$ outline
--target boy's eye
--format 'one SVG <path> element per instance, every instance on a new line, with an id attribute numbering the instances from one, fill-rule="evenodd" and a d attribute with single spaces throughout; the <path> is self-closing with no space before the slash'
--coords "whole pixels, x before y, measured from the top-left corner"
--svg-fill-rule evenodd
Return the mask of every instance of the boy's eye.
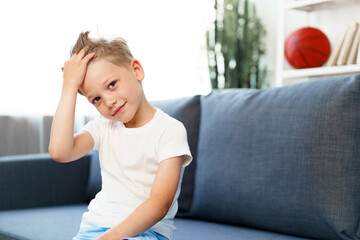
<path id="1" fill-rule="evenodd" d="M 108 87 L 109 89 L 113 88 L 116 84 L 116 81 L 114 81 L 110 83 Z"/>
<path id="2" fill-rule="evenodd" d="M 95 104 L 100 100 L 100 97 L 97 97 L 93 99 L 92 103 Z"/>

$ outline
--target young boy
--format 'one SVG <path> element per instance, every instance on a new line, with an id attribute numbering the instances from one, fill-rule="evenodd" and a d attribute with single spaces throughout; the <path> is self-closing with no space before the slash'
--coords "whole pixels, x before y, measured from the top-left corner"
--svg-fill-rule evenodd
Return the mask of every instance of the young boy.
<path id="1" fill-rule="evenodd" d="M 102 189 L 90 203 L 88 207 L 88 211 L 84 213 L 78 234 L 72 239 L 96 239 L 101 240 L 140 239 L 173 239 L 173 234 L 175 230 L 173 219 L 177 211 L 177 199 L 180 192 L 181 170 L 191 162 L 192 158 L 188 145 L 186 131 L 183 124 L 158 109 L 151 106 L 144 95 L 142 84 L 144 77 L 144 71 L 139 61 L 134 59 L 124 39 L 116 39 L 109 41 L 102 39 L 92 39 L 88 37 L 89 32 L 81 33 L 71 53 L 71 59 L 65 62 L 63 69 L 63 85 L 61 97 L 52 125 L 49 151 L 54 160 L 61 162 L 69 162 L 80 158 L 93 149 L 98 149 L 100 159 L 102 182 Z M 85 96 L 90 103 L 94 105 L 102 116 L 90 122 L 80 131 L 74 135 L 74 116 L 77 92 Z"/>

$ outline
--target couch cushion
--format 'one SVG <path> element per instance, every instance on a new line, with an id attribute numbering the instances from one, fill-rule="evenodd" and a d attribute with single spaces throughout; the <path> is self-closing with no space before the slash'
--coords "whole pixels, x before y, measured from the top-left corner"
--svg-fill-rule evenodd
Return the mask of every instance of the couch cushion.
<path id="1" fill-rule="evenodd" d="M 80 224 L 82 215 L 87 209 L 87 204 L 80 204 L 76 205 L 70 205 L 50 207 L 23 209 L 0 211 L 0 239 L 19 239 L 42 240 L 69 240 L 77 234 Z"/>
<path id="2" fill-rule="evenodd" d="M 193 194 L 194 176 L 196 165 L 196 160 L 198 139 L 199 133 L 200 111 L 200 96 L 195 96 L 191 97 L 184 97 L 184 98 L 168 100 L 151 102 L 152 105 L 161 109 L 165 112 L 183 123 L 187 131 L 188 137 L 188 141 L 191 152 L 193 157 L 193 161 L 190 165 L 186 167 L 183 177 L 181 188 L 181 193 L 178 200 L 178 204 L 179 208 L 177 216 L 180 217 L 184 217 L 188 216 L 191 208 Z"/>
<path id="3" fill-rule="evenodd" d="M 201 119 L 193 207 L 191 213 L 194 217 L 254 227 L 312 238 L 325 239 L 356 239 L 360 238 L 360 122 L 360 76 L 343 76 L 315 80 L 278 88 L 272 88 L 264 90 L 246 90 L 242 89 L 217 91 L 201 98 Z"/>
<path id="4" fill-rule="evenodd" d="M 0 239 L 9 239 L 13 240 L 18 239 L 41 240 L 70 240 L 78 232 L 80 222 L 83 212 L 87 210 L 87 204 L 81 204 L 79 205 L 72 205 L 52 207 L 0 211 Z M 175 240 L 187 240 L 191 239 L 202 240 L 228 239 L 251 240 L 261 240 L 265 239 L 282 240 L 299 240 L 304 238 L 299 238 L 275 233 L 229 225 L 188 219 L 175 219 L 175 225 L 177 229 L 175 233 Z"/>
<path id="5" fill-rule="evenodd" d="M 295 240 L 306 239 L 277 233 L 248 228 L 225 224 L 203 221 L 188 219 L 175 219 L 176 230 L 174 239 L 177 240 L 217 240 L 221 239 L 242 240 Z"/>

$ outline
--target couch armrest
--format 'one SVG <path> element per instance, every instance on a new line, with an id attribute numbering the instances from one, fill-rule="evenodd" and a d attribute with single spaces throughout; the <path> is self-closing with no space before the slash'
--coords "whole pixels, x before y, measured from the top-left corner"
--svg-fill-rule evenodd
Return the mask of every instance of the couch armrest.
<path id="1" fill-rule="evenodd" d="M 22 208 L 57 205 L 80 203 L 85 202 L 85 194 L 89 171 L 89 162 L 92 155 L 86 155 L 77 161 L 68 163 L 59 163 L 53 160 L 49 154 L 44 153 L 42 154 L 33 154 L 6 156 L 0 157 L 0 210 Z"/>

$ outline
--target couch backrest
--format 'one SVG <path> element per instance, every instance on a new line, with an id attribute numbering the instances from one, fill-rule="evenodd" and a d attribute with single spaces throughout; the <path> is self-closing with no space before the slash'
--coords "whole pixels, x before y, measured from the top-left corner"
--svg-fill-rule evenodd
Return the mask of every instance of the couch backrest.
<path id="1" fill-rule="evenodd" d="M 360 238 L 360 101 L 360 76 L 343 76 L 309 81 L 284 87 L 262 90 L 246 90 L 242 89 L 217 91 L 201 98 L 201 116 L 194 196 L 191 215 L 198 218 L 248 226 L 306 237 L 320 239 L 356 239 Z"/>

